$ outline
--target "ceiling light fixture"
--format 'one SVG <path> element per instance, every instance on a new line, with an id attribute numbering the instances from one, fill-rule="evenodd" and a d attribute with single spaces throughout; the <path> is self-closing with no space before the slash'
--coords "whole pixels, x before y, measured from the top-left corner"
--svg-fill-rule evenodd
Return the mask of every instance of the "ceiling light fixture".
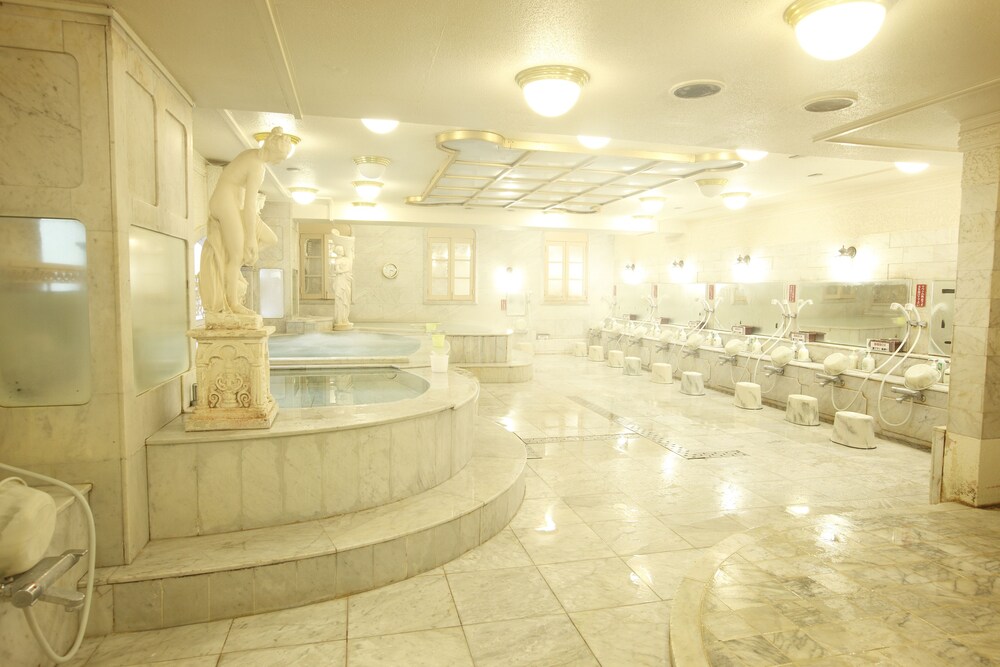
<path id="1" fill-rule="evenodd" d="M 585 147 L 594 150 L 602 149 L 610 143 L 610 138 L 606 137 L 583 135 L 578 135 L 577 138 L 579 143 Z"/>
<path id="2" fill-rule="evenodd" d="M 749 192 L 729 192 L 721 194 L 724 205 L 731 210 L 738 210 L 745 207 L 751 195 Z"/>
<path id="3" fill-rule="evenodd" d="M 722 193 L 722 191 L 728 182 L 728 179 L 698 179 L 695 182 L 699 188 L 702 195 L 706 197 L 714 197 Z"/>
<path id="4" fill-rule="evenodd" d="M 749 255 L 738 255 L 737 257 L 736 264 L 741 265 L 749 265 L 751 259 Z"/>
<path id="5" fill-rule="evenodd" d="M 929 163 L 915 162 L 895 162 L 894 165 L 900 171 L 907 174 L 914 174 L 921 173 L 929 167 Z"/>
<path id="6" fill-rule="evenodd" d="M 318 190 L 314 188 L 304 187 L 291 187 L 289 190 L 294 201 L 299 204 L 306 205 L 313 203 L 317 196 Z"/>
<path id="7" fill-rule="evenodd" d="M 361 121 L 367 129 L 377 134 L 386 134 L 396 129 L 399 124 L 399 120 L 385 119 L 373 119 L 363 118 Z"/>
<path id="8" fill-rule="evenodd" d="M 283 135 L 291 141 L 291 148 L 287 157 L 290 158 L 295 153 L 297 145 L 301 142 L 301 138 L 295 135 L 286 133 Z M 252 136 L 258 147 L 262 147 L 266 138 L 272 133 L 268 131 L 269 132 L 258 132 L 253 134 Z"/>
<path id="9" fill-rule="evenodd" d="M 662 210 L 666 198 L 655 196 L 650 196 L 648 197 L 641 197 L 639 200 L 642 209 L 648 213 L 655 214 Z"/>
<path id="10" fill-rule="evenodd" d="M 751 161 L 759 161 L 768 155 L 768 151 L 747 149 L 737 149 L 736 152 L 738 157 L 744 160 Z"/>
<path id="11" fill-rule="evenodd" d="M 540 115 L 548 117 L 561 116 L 570 110 L 578 100 L 582 88 L 589 80 L 589 73 L 579 68 L 563 65 L 544 65 L 523 70 L 515 76 L 515 81 L 522 91 L 526 102 L 531 109 Z"/>
<path id="12" fill-rule="evenodd" d="M 358 173 L 364 178 L 370 180 L 380 180 L 384 174 L 386 168 L 391 164 L 391 160 L 387 158 L 379 156 L 357 156 L 352 159 L 356 164 Z"/>
<path id="13" fill-rule="evenodd" d="M 352 202 L 352 207 L 363 209 L 370 208 L 374 208 L 378 205 L 374 202 L 366 201 L 356 201 Z"/>
<path id="14" fill-rule="evenodd" d="M 375 200 L 379 195 L 384 184 L 378 181 L 374 181 L 365 180 L 351 182 L 357 194 L 362 200 L 370 202 Z"/>
<path id="15" fill-rule="evenodd" d="M 793 27 L 799 44 L 810 55 L 821 60 L 839 60 L 855 54 L 869 44 L 879 32 L 886 15 L 885 0 L 796 0 L 784 11 L 784 20 Z"/>

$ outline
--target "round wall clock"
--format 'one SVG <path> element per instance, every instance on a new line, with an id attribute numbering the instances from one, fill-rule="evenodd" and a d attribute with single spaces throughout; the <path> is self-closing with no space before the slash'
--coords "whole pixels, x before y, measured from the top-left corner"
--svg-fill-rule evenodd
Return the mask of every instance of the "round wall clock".
<path id="1" fill-rule="evenodd" d="M 386 263 L 382 268 L 382 273 L 385 278 L 392 279 L 396 278 L 398 274 L 398 269 L 396 265 L 392 263 Z"/>

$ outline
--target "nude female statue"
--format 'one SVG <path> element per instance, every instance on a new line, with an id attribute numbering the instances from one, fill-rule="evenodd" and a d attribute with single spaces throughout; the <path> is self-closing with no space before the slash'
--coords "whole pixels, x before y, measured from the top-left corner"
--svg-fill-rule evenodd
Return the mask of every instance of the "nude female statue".
<path id="1" fill-rule="evenodd" d="M 260 148 L 243 151 L 224 168 L 209 201 L 209 213 L 208 235 L 202 254 L 199 286 L 205 313 L 255 314 L 241 302 L 247 286 L 241 276 L 241 266 L 254 265 L 258 258 L 260 245 L 276 239 L 272 231 L 260 220 L 256 203 L 258 190 L 263 181 L 266 165 L 279 163 L 286 158 L 291 149 L 291 140 L 277 127 L 272 130 Z"/>

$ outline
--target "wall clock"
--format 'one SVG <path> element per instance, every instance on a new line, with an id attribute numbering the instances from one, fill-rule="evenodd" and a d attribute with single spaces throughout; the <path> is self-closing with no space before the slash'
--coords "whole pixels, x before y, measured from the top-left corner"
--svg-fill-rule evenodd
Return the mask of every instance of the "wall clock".
<path id="1" fill-rule="evenodd" d="M 386 263 L 382 268 L 382 273 L 385 278 L 391 279 L 395 279 L 398 274 L 398 269 L 396 265 L 392 263 Z"/>

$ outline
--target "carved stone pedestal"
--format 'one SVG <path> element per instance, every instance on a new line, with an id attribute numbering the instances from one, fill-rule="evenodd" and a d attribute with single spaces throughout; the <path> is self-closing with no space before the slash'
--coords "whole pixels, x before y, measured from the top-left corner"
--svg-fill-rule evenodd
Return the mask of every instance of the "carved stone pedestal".
<path id="1" fill-rule="evenodd" d="M 187 334 L 198 343 L 196 358 L 197 400 L 194 412 L 185 418 L 185 431 L 241 429 L 265 429 L 270 427 L 279 410 L 269 390 L 269 360 L 267 340 L 275 327 L 263 327 L 259 315 L 208 314 L 205 328 L 192 329 Z"/>

